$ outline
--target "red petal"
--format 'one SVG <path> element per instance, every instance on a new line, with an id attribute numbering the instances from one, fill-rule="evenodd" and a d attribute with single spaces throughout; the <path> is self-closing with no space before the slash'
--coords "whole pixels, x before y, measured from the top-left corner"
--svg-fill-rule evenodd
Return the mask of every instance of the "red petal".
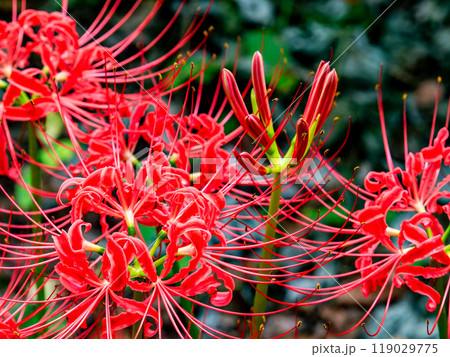
<path id="1" fill-rule="evenodd" d="M 430 238 L 423 242 L 419 244 L 414 248 L 406 252 L 401 259 L 401 262 L 404 264 L 413 263 L 424 259 L 430 257 L 434 254 L 443 251 L 444 245 L 442 241 L 440 236 L 435 236 L 437 237 Z"/>
<path id="2" fill-rule="evenodd" d="M 434 289 L 415 278 L 408 275 L 405 275 L 405 281 L 406 285 L 413 291 L 415 292 L 429 297 L 427 305 L 427 311 L 434 311 L 441 300 L 440 294 Z"/>
<path id="3" fill-rule="evenodd" d="M 129 278 L 128 263 L 126 259 L 125 254 L 121 247 L 117 244 L 113 238 L 107 237 L 108 241 L 105 252 L 103 256 L 102 263 L 103 261 L 102 269 L 102 273 L 104 278 L 110 282 L 110 290 L 117 291 L 123 289 L 127 283 Z"/>
<path id="4" fill-rule="evenodd" d="M 40 81 L 33 77 L 15 69 L 13 69 L 10 77 L 8 80 L 10 84 L 14 85 L 24 91 L 34 94 L 38 94 L 44 97 L 51 96 L 51 92 L 52 93 L 48 87 Z"/>

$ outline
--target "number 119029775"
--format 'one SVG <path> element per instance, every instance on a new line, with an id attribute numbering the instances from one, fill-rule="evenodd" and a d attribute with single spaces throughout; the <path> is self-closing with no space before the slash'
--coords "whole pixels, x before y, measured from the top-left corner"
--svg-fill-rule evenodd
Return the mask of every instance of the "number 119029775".
<path id="1" fill-rule="evenodd" d="M 370 351 L 374 354 L 394 353 L 399 354 L 397 353 L 404 354 L 418 354 L 422 353 L 425 354 L 430 353 L 434 354 L 438 353 L 438 344 L 434 343 L 371 343 L 372 350 Z"/>

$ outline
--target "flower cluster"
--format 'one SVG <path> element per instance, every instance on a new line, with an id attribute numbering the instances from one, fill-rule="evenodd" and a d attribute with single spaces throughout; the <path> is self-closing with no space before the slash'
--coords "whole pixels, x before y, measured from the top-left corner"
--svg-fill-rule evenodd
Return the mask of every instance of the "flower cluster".
<path id="1" fill-rule="evenodd" d="M 373 297 L 373 303 L 360 320 L 362 324 L 387 290 L 386 316 L 394 289 L 404 286 L 429 298 L 425 308 L 437 312 L 440 333 L 450 334 L 442 313 L 449 289 L 450 249 L 448 245 L 450 210 L 447 169 L 450 164 L 448 121 L 435 135 L 436 115 L 428 146 L 415 153 L 409 152 L 405 137 L 405 166 L 395 164 L 389 150 L 379 84 L 378 89 L 382 134 L 387 160 L 387 171 L 367 173 L 363 189 L 354 183 L 355 174 L 347 180 L 336 170 L 338 150 L 330 156 L 326 141 L 335 126 L 326 123 L 335 104 L 339 77 L 329 62 L 320 62 L 309 86 L 300 86 L 290 105 L 279 116 L 273 96 L 282 70 L 281 61 L 268 85 L 262 52 L 255 52 L 247 85 L 242 92 L 234 72 L 226 69 L 226 49 L 215 91 L 208 106 L 202 100 L 204 77 L 208 69 L 206 44 L 211 28 L 194 37 L 203 28 L 209 7 L 198 11 L 182 38 L 160 57 L 147 60 L 155 46 L 171 31 L 186 2 L 182 1 L 168 25 L 149 44 L 141 43 L 140 35 L 165 4 L 158 0 L 150 11 L 137 0 L 118 23 L 111 22 L 120 2 L 107 2 L 89 28 L 80 34 L 75 20 L 69 16 L 65 1 L 61 11 L 52 13 L 24 9 L 9 22 L 0 22 L 0 166 L 2 202 L 0 209 L 0 273 L 9 281 L 0 298 L 0 338 L 159 338 L 175 336 L 186 338 L 214 337 L 241 338 L 282 337 L 295 332 L 301 324 L 296 317 L 302 306 L 323 303 L 358 289 L 367 297 Z M 292 323 L 283 330 L 270 330 L 269 318 L 291 309 Z M 144 16 L 129 34 L 120 39 L 121 27 L 139 10 Z M 339 268 L 355 267 L 332 275 L 325 269 L 331 263 Z M 202 66 L 186 65 L 192 55 L 201 57 Z M 326 325 L 327 333 L 343 333 Z M 195 43 L 189 52 L 183 52 L 187 43 Z M 299 110 L 304 95 L 307 103 Z"/>
<path id="2" fill-rule="evenodd" d="M 181 84 L 175 85 L 189 57 L 201 49 L 210 31 L 187 55 L 178 55 L 175 64 L 166 65 L 202 25 L 206 15 L 197 14 L 190 27 L 173 49 L 149 63 L 144 57 L 171 27 L 167 26 L 150 45 L 140 45 L 134 55 L 129 54 L 139 35 L 164 3 L 159 0 L 132 33 L 110 47 L 106 41 L 140 5 L 135 4 L 124 20 L 113 26 L 107 25 L 116 8 L 107 2 L 92 26 L 82 35 L 78 34 L 75 21 L 67 15 L 67 9 L 53 13 L 25 9 L 14 21 L 1 23 L 1 85 L 4 92 L 1 103 L 1 175 L 8 177 L 10 184 L 0 187 L 11 206 L 0 211 L 8 219 L 0 223 L 2 237 L 0 265 L 1 271 L 11 275 L 10 282 L 0 301 L 0 332 L 2 337 L 15 338 L 162 337 L 174 333 L 182 337 L 261 337 L 267 316 L 299 306 L 313 294 L 282 302 L 266 293 L 270 284 L 286 291 L 292 289 L 291 282 L 314 271 L 329 260 L 328 252 L 319 244 L 301 241 L 311 229 L 312 223 L 301 215 L 301 207 L 313 199 L 316 190 L 310 178 L 319 169 L 309 167 L 305 158 L 315 159 L 323 145 L 321 127 L 332 109 L 338 81 L 336 74 L 325 61 L 319 65 L 304 113 L 297 123 L 297 132 L 285 154 L 277 139 L 297 108 L 295 97 L 289 114 L 278 124 L 268 99 L 274 88 L 267 89 L 262 53 L 256 52 L 252 66 L 252 114 L 248 113 L 233 74 L 225 69 L 218 86 L 209 110 L 202 113 L 200 103 L 205 64 L 197 73 L 191 65 L 189 79 Z M 228 314 L 249 322 L 231 333 L 208 322 L 207 315 Z M 254 307 L 243 310 L 231 307 L 237 288 L 254 290 Z M 258 143 L 251 153 L 239 150 L 245 131 Z M 299 215 L 297 231 L 288 233 L 280 223 Z M 182 110 L 173 113 L 170 103 L 182 97 Z M 239 124 L 227 133 L 224 126 L 236 116 Z M 11 194 L 11 188 L 30 199 L 19 201 Z M 296 329 L 300 324 L 293 319 L 291 329 L 277 333 L 282 336 Z M 269 165 L 259 164 L 255 157 L 268 157 Z M 318 167 L 324 167 L 331 159 L 321 158 Z M 199 77 L 199 91 L 190 90 Z M 288 192 L 295 184 L 298 189 L 294 195 Z M 225 112 L 227 101 L 233 111 Z M 180 14 L 184 1 L 172 21 Z M 268 311 L 266 303 L 274 305 Z"/>
<path id="3" fill-rule="evenodd" d="M 369 172 L 365 179 L 365 207 L 353 214 L 354 223 L 366 241 L 359 246 L 360 255 L 355 262 L 356 267 L 361 275 L 360 284 L 362 293 L 367 296 L 381 287 L 381 292 L 391 283 L 390 297 L 394 288 L 398 288 L 405 285 L 414 292 L 428 296 L 427 310 L 434 311 L 446 298 L 443 291 L 436 291 L 435 281 L 447 277 L 450 270 L 449 248 L 446 244 L 450 229 L 443 229 L 450 218 L 449 193 L 446 189 L 449 179 L 445 169 L 450 165 L 450 148 L 445 144 L 448 137 L 448 122 L 434 137 L 435 117 L 428 146 L 415 153 L 409 152 L 407 142 L 405 137 L 405 164 L 403 169 L 395 166 L 389 149 L 383 116 L 381 116 L 387 160 L 389 171 L 383 172 Z M 380 113 L 383 113 L 381 98 L 381 86 L 379 86 L 379 97 Z M 393 226 L 396 216 L 401 221 L 399 227 Z M 444 306 L 440 306 L 436 325 Z M 449 331 L 440 331 L 443 335 L 447 335 Z"/>
<path id="4" fill-rule="evenodd" d="M 436 311 L 437 317 L 431 330 L 426 326 L 430 335 L 439 323 L 439 332 L 441 337 L 448 338 L 450 331 L 444 322 L 447 316 L 441 316 L 444 310 L 449 288 L 448 277 L 450 270 L 450 263 L 448 239 L 450 232 L 448 224 L 450 217 L 449 192 L 447 188 L 449 180 L 448 169 L 450 162 L 450 148 L 446 142 L 448 138 L 448 119 L 444 126 L 435 134 L 437 116 L 433 118 L 428 146 L 415 153 L 408 151 L 406 112 L 404 105 L 404 166 L 395 163 L 390 151 L 384 117 L 380 78 L 380 84 L 377 88 L 381 127 L 387 162 L 387 170 L 380 172 L 371 171 L 367 173 L 364 182 L 364 189 L 346 180 L 335 171 L 333 173 L 338 180 L 350 184 L 349 191 L 355 193 L 355 200 L 364 202 L 364 208 L 350 212 L 341 207 L 353 227 L 341 232 L 349 235 L 341 244 L 345 243 L 342 250 L 337 251 L 336 246 L 339 242 L 335 239 L 333 252 L 338 258 L 354 260 L 355 270 L 345 272 L 335 276 L 336 279 L 345 278 L 345 282 L 321 290 L 316 303 L 349 293 L 358 288 L 363 295 L 373 301 L 359 322 L 344 332 L 335 331 L 329 326 L 329 333 L 342 334 L 351 331 L 361 323 L 364 328 L 364 322 L 386 293 L 387 299 L 382 320 L 378 322 L 378 326 L 374 336 L 382 329 L 394 291 L 404 286 L 416 293 L 427 297 L 426 309 L 431 312 Z"/>

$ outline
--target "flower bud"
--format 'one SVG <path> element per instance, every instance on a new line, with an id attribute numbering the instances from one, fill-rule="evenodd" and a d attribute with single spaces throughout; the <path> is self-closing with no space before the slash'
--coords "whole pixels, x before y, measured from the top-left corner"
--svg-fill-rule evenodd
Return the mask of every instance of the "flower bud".
<path id="1" fill-rule="evenodd" d="M 265 175 L 271 173 L 271 169 L 262 165 L 253 158 L 249 153 L 245 152 L 242 153 L 236 156 L 236 158 L 239 163 L 245 170 L 254 175 Z"/>
<path id="2" fill-rule="evenodd" d="M 222 75 L 223 83 L 223 87 L 228 100 L 234 112 L 234 113 L 241 125 L 245 127 L 245 118 L 249 115 L 233 74 L 228 70 L 224 68 Z"/>
<path id="3" fill-rule="evenodd" d="M 304 156 L 308 148 L 309 136 L 309 127 L 306 121 L 302 119 L 297 122 L 296 127 L 296 140 L 293 155 L 293 157 L 297 159 L 298 163 Z"/>
<path id="4" fill-rule="evenodd" d="M 245 117 L 245 123 L 244 127 L 247 131 L 250 136 L 257 141 L 259 141 L 259 144 L 263 147 L 269 146 L 270 139 L 265 128 L 257 116 L 253 114 L 250 114 Z"/>
<path id="5" fill-rule="evenodd" d="M 258 112 L 264 127 L 267 128 L 272 124 L 270 108 L 269 103 L 267 96 L 267 92 L 264 71 L 264 67 L 263 58 L 260 52 L 256 51 L 253 57 L 252 64 L 252 82 L 256 98 L 256 102 L 258 107 Z"/>
<path id="6" fill-rule="evenodd" d="M 332 108 L 336 94 L 338 81 L 338 77 L 334 69 L 330 72 L 329 62 L 323 62 L 322 60 L 317 70 L 306 106 L 303 118 L 308 124 L 310 128 L 316 119 L 318 119 L 317 126 L 313 135 L 314 136 L 319 132 L 323 124 L 332 110 Z"/>

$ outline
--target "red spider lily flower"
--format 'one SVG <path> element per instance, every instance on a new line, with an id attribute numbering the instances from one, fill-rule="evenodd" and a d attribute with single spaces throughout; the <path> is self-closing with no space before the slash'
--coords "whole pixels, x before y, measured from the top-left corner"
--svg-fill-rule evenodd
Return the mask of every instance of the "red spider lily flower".
<path id="1" fill-rule="evenodd" d="M 83 300 L 75 307 L 67 310 L 68 324 L 58 335 L 64 336 L 76 326 L 86 326 L 86 320 L 94 311 L 102 299 L 110 299 L 126 311 L 116 315 L 108 315 L 106 311 L 102 324 L 102 337 L 112 337 L 116 331 L 130 326 L 146 316 L 151 316 L 158 327 L 163 322 L 159 320 L 159 315 L 152 306 L 157 296 L 163 295 L 190 297 L 205 293 L 210 295 L 212 304 L 219 306 L 227 305 L 231 300 L 234 284 L 233 279 L 203 259 L 203 252 L 211 237 L 203 221 L 193 218 L 186 223 L 177 223 L 170 226 L 167 235 L 169 241 L 161 270 L 158 274 L 154 266 L 160 261 L 153 261 L 149 254 L 148 249 L 142 241 L 123 233 L 115 233 L 108 237 L 105 250 L 85 242 L 80 229 L 84 224 L 82 220 L 76 221 L 68 233 L 63 232 L 59 237 L 55 237 L 55 246 L 61 261 L 55 268 L 64 287 L 76 295 L 84 296 Z M 97 276 L 89 264 L 85 251 L 97 251 L 104 255 L 101 260 L 101 277 Z M 141 302 L 122 297 L 118 294 L 127 286 L 134 291 L 146 292 L 150 297 Z M 178 259 L 189 256 L 188 264 L 174 273 Z M 157 331 L 146 328 L 145 333 L 148 338 L 154 335 Z M 129 265 L 135 257 L 139 263 L 139 269 Z M 217 291 L 222 284 L 227 291 Z M 146 279 L 142 283 L 135 278 Z"/>
<path id="2" fill-rule="evenodd" d="M 173 152 L 173 162 L 176 167 L 180 168 L 192 173 L 192 179 L 195 187 L 204 189 L 210 192 L 217 190 L 220 185 L 225 181 L 229 173 L 229 152 L 222 148 L 226 141 L 223 125 L 218 124 L 215 118 L 205 113 L 200 113 L 182 117 L 176 121 L 179 127 L 176 133 L 171 137 L 171 130 L 168 130 L 170 152 Z M 200 163 L 197 168 L 191 165 L 192 159 L 199 159 Z"/>
<path id="3" fill-rule="evenodd" d="M 446 189 L 449 179 L 445 169 L 450 165 L 449 148 L 446 143 L 448 136 L 448 123 L 434 136 L 436 117 L 434 115 L 430 140 L 428 146 L 415 153 L 409 153 L 406 135 L 406 112 L 404 112 L 405 154 L 405 163 L 404 168 L 395 165 L 390 152 L 385 125 L 381 94 L 381 85 L 378 85 L 378 100 L 383 140 L 386 154 L 388 170 L 383 172 L 368 172 L 364 182 L 364 190 L 351 184 L 351 189 L 365 201 L 364 208 L 354 212 L 349 218 L 355 227 L 354 236 L 346 241 L 346 246 L 340 254 L 355 257 L 356 271 L 341 275 L 354 280 L 341 286 L 322 290 L 320 294 L 328 299 L 359 287 L 365 297 L 376 292 L 374 301 L 360 322 L 363 322 L 375 307 L 384 291 L 388 290 L 388 300 L 383 317 L 375 334 L 379 332 L 386 316 L 394 289 L 405 285 L 414 292 L 429 297 L 425 308 L 430 311 L 438 310 L 436 325 L 448 294 L 435 285 L 436 279 L 447 277 L 450 271 L 450 261 L 447 237 L 449 228 L 444 229 L 442 224 L 448 220 L 448 203 L 449 193 Z M 394 214 L 402 222 L 395 227 L 391 218 Z M 341 183 L 342 178 L 336 174 Z M 449 285 L 444 290 L 448 291 Z"/>
<path id="4" fill-rule="evenodd" d="M 428 212 L 441 214 L 443 211 L 443 206 L 437 203 L 438 199 L 449 197 L 449 193 L 443 189 L 447 183 L 449 179 L 445 176 L 442 181 L 438 182 L 441 169 L 443 164 L 447 166 L 450 160 L 449 152 L 449 148 L 445 146 L 445 142 L 448 137 L 448 130 L 445 128 L 441 128 L 432 144 L 417 153 L 408 153 L 406 157 L 405 171 L 395 167 L 392 171 L 386 173 L 382 173 L 373 172 L 369 173 L 365 181 L 365 186 L 368 192 L 378 194 L 386 190 L 392 191 L 396 189 L 401 190 L 403 197 L 394 204 L 394 209 L 403 210 L 413 210 L 419 212 L 429 211 Z"/>
<path id="5" fill-rule="evenodd" d="M 410 220 L 403 221 L 399 234 L 398 239 L 399 248 L 395 248 L 391 257 L 383 266 L 383 269 L 379 268 L 370 256 L 370 252 L 374 252 L 380 244 L 380 241 L 376 235 L 362 247 L 360 252 L 364 254 L 356 260 L 356 267 L 361 270 L 362 279 L 363 283 L 361 289 L 364 295 L 368 296 L 371 292 L 376 291 L 377 287 L 383 286 L 386 280 L 392 273 L 394 285 L 399 288 L 404 282 L 401 277 L 402 276 L 406 279 L 406 283 L 412 290 L 430 296 L 430 301 L 427 307 L 430 311 L 434 310 L 440 301 L 439 294 L 431 287 L 427 286 L 427 290 L 423 289 L 414 289 L 418 285 L 411 286 L 407 283 L 412 280 L 411 276 L 420 275 L 429 279 L 438 277 L 447 274 L 450 269 L 450 259 L 444 251 L 445 246 L 442 240 L 443 229 L 432 215 L 425 213 L 419 213 Z M 445 268 L 422 267 L 418 268 L 412 264 L 431 257 L 435 261 L 445 265 Z M 427 229 L 434 233 L 437 229 L 441 233 L 428 238 L 427 233 Z M 411 243 L 407 246 L 403 246 L 404 243 Z"/>
<path id="6" fill-rule="evenodd" d="M 210 233 L 216 235 L 216 237 L 222 240 L 222 244 L 226 245 L 224 236 L 222 232 L 216 228 L 220 213 L 225 208 L 225 199 L 220 191 L 213 194 L 204 193 L 193 187 L 186 187 L 167 193 L 164 197 L 170 208 L 171 214 L 167 224 L 187 223 L 193 219 L 203 222 L 204 226 Z"/>
<path id="7" fill-rule="evenodd" d="M 187 187 L 189 183 L 189 176 L 186 171 L 171 167 L 167 158 L 160 150 L 162 145 L 156 145 L 148 161 L 144 161 L 135 178 L 133 168 L 127 167 L 124 176 L 119 169 L 111 167 L 101 168 L 85 178 L 75 178 L 69 179 L 60 186 L 59 200 L 61 200 L 64 191 L 72 207 L 71 215 L 74 221 L 82 219 L 87 212 L 94 212 L 101 215 L 103 224 L 105 217 L 109 216 L 124 220 L 128 227 L 134 227 L 136 221 L 149 226 L 165 225 L 172 221 L 185 222 L 193 217 L 202 219 L 207 226 L 213 230 L 219 214 L 225 203 L 221 193 L 213 194 L 203 193 L 193 187 Z M 69 189 L 74 184 L 75 188 Z"/>
<path id="8" fill-rule="evenodd" d="M 67 15 L 66 11 L 50 13 L 26 9 L 10 24 L 2 23 L 0 39 L 1 53 L 6 92 L 3 98 L 2 119 L 9 151 L 17 150 L 18 161 L 11 166 L 20 166 L 21 159 L 35 166 L 39 165 L 31 155 L 24 155 L 8 130 L 13 121 L 32 121 L 33 131 L 46 137 L 41 143 L 45 150 L 54 151 L 54 145 L 59 145 L 58 139 L 48 135 L 41 121 L 47 114 L 59 112 L 72 146 L 67 148 L 75 152 L 80 162 L 76 167 L 66 168 L 59 158 L 55 158 L 55 166 L 40 165 L 42 170 L 60 179 L 62 175 L 71 176 L 89 168 L 81 162 L 86 156 L 78 141 L 85 139 L 87 133 L 105 134 L 112 127 L 107 118 L 121 116 L 126 117 L 143 115 L 146 109 L 137 108 L 131 114 L 131 107 L 136 100 L 150 102 L 156 107 L 156 112 L 169 116 L 167 105 L 159 98 L 176 91 L 184 84 L 175 89 L 172 85 L 182 66 L 178 65 L 160 69 L 162 63 L 180 50 L 194 35 L 205 18 L 196 15 L 191 26 L 171 51 L 149 63 L 143 60 L 140 65 L 134 67 L 129 63 L 146 55 L 164 36 L 178 17 L 184 5 L 182 1 L 171 23 L 149 44 L 130 57 L 128 51 L 126 60 L 117 60 L 118 56 L 128 50 L 144 28 L 156 15 L 164 2 L 159 0 L 134 31 L 113 46 L 103 45 L 110 35 L 114 35 L 139 7 L 142 1 L 135 2 L 124 19 L 100 36 L 96 36 L 106 27 L 117 8 L 118 3 L 108 1 L 87 32 L 81 36 L 77 34 L 75 21 Z M 124 83 L 162 77 L 149 88 L 130 94 L 125 92 Z M 89 157 L 92 164 L 101 165 L 102 157 L 98 150 L 103 149 L 93 144 Z M 2 160 L 2 172 L 7 173 L 13 178 L 17 168 L 10 170 L 5 166 L 8 161 L 6 156 Z M 207 36 L 190 53 L 177 59 L 177 63 L 181 64 L 203 44 Z M 41 64 L 33 62 L 37 68 L 31 68 L 29 59 L 31 55 L 41 60 Z M 132 139 L 127 148 L 131 150 L 138 140 L 129 132 Z M 138 130 L 146 131 L 145 123 Z M 114 83 L 114 89 L 109 85 Z"/>
<path id="9" fill-rule="evenodd" d="M 367 177 L 365 187 L 369 194 L 375 194 L 374 200 L 366 200 L 366 207 L 362 210 L 355 212 L 354 219 L 361 224 L 361 231 L 369 240 L 360 251 L 364 254 L 373 254 L 380 244 L 394 253 L 390 263 L 383 264 L 383 270 L 376 265 L 369 256 L 362 256 L 356 260 L 357 268 L 361 270 L 363 284 L 360 289 L 366 296 L 380 286 L 384 286 L 386 281 L 392 276 L 394 285 L 398 287 L 405 284 L 413 291 L 430 297 L 426 308 L 430 311 L 434 311 L 441 301 L 441 294 L 431 286 L 415 278 L 419 275 L 423 279 L 435 279 L 447 275 L 450 270 L 450 261 L 444 239 L 444 230 L 435 215 L 442 215 L 445 211 L 437 200 L 449 198 L 449 193 L 442 189 L 447 185 L 448 177 L 444 176 L 439 183 L 441 166 L 450 164 L 448 157 L 448 148 L 444 144 L 449 132 L 442 127 L 433 143 L 416 154 L 407 153 L 405 169 L 396 168 L 386 173 L 370 173 Z M 399 231 L 389 226 L 386 216 L 390 212 L 413 211 L 417 212 L 412 218 L 403 220 Z M 441 266 L 439 267 L 417 267 L 415 263 L 426 261 L 427 258 Z M 398 248 L 394 245 L 393 238 L 397 241 Z M 411 244 L 405 247 L 406 241 Z"/>
<path id="10" fill-rule="evenodd" d="M 117 3 L 108 9 L 111 2 L 107 1 L 93 24 L 82 37 L 77 34 L 75 21 L 64 12 L 47 13 L 42 11 L 24 10 L 12 24 L 2 24 L 2 36 L 5 50 L 3 54 L 4 72 L 9 80 L 12 75 L 11 84 L 34 95 L 36 90 L 48 103 L 59 101 L 70 112 L 74 111 L 86 116 L 87 112 L 79 109 L 84 106 L 88 112 L 93 107 L 83 101 L 96 103 L 105 110 L 109 95 L 105 95 L 105 87 L 100 86 L 101 82 L 113 78 L 116 83 L 133 82 L 165 75 L 176 74 L 177 70 L 172 67 L 155 70 L 157 66 L 165 60 L 176 54 L 197 31 L 204 18 L 195 17 L 191 26 L 173 49 L 157 60 L 127 69 L 124 67 L 134 60 L 143 56 L 163 37 L 171 25 L 167 26 L 157 38 L 139 51 L 125 60 L 116 60 L 135 40 L 148 23 L 156 16 L 164 1 L 158 0 L 151 11 L 147 13 L 141 23 L 127 36 L 113 46 L 104 45 L 105 40 L 116 32 L 139 7 L 140 0 L 132 7 L 123 20 L 102 35 L 97 37 L 107 24 L 117 7 Z M 28 65 L 29 56 L 34 53 L 40 56 L 43 67 L 35 69 L 33 73 L 26 73 L 20 69 Z M 148 92 L 159 93 L 171 86 L 171 81 L 166 78 Z M 24 110 L 8 108 L 6 117 L 20 121 L 20 114 L 27 116 Z M 172 22 L 178 17 L 184 5 L 182 2 Z M 34 77 L 39 73 L 45 81 L 40 82 Z M 118 109 L 122 108 L 121 101 L 115 100 Z M 200 48 L 198 46 L 190 51 L 190 55 Z M 36 103 L 35 107 L 41 110 L 41 103 Z M 59 98 L 49 95 L 57 93 Z M 186 55 L 179 60 L 186 60 Z M 46 115 L 44 110 L 40 115 Z"/>
<path id="11" fill-rule="evenodd" d="M 134 156 L 139 140 L 143 139 L 147 141 L 149 145 L 153 145 L 161 140 L 162 132 L 175 132 L 171 115 L 169 114 L 167 105 L 161 101 L 155 102 L 152 100 L 148 100 L 133 108 L 128 118 L 121 117 L 117 112 L 110 122 L 90 132 L 86 132 L 78 128 L 74 127 L 74 132 L 78 140 L 82 143 L 87 144 L 88 148 L 83 154 L 83 160 L 76 165 L 72 165 L 70 168 L 71 173 L 76 174 L 84 173 L 86 175 L 94 170 L 110 166 L 119 166 L 122 172 L 125 172 L 126 162 L 128 161 L 135 165 L 139 165 L 138 159 Z M 166 123 L 164 126 L 155 126 L 155 120 Z M 154 111 L 146 113 L 152 107 Z M 141 125 L 141 119 L 145 122 Z M 125 119 L 129 124 L 125 125 Z"/>
<path id="12" fill-rule="evenodd" d="M 105 317 L 108 321 L 103 323 L 104 330 L 102 336 L 106 335 L 110 336 L 114 335 L 115 331 L 130 326 L 142 316 L 142 312 L 136 316 L 136 310 L 139 303 L 119 296 L 114 293 L 123 290 L 126 285 L 141 288 L 130 280 L 129 264 L 135 257 L 146 274 L 156 281 L 156 270 L 149 258 L 147 250 L 143 242 L 124 233 L 115 233 L 109 238 L 105 250 L 97 247 L 96 251 L 103 252 L 101 271 L 101 278 L 96 275 L 87 258 L 85 251 L 95 250 L 93 245 L 85 242 L 81 232 L 81 226 L 85 225 L 83 221 L 79 220 L 74 223 L 68 233 L 64 232 L 58 237 L 54 237 L 56 251 L 61 260 L 56 266 L 56 270 L 64 287 L 75 294 L 90 293 L 81 303 L 67 312 L 69 326 L 62 330 L 59 335 L 65 336 L 74 324 L 86 326 L 86 319 L 95 309 L 103 298 L 108 299 L 109 297 L 119 306 L 127 309 L 125 313 Z M 157 321 L 156 311 L 148 306 L 144 309 L 140 309 L 146 311 L 146 316 L 151 316 Z M 149 338 L 154 334 L 150 333 Z M 146 329 L 147 333 L 151 330 Z"/>
<path id="13" fill-rule="evenodd" d="M 25 68 L 27 69 L 10 68 L 7 74 L 7 81 L 12 88 L 17 88 L 21 91 L 40 97 L 33 100 L 33 110 L 26 107 L 15 108 L 11 107 L 5 107 L 5 118 L 12 120 L 35 120 L 44 116 L 48 113 L 57 111 L 57 98 L 53 94 L 58 93 L 60 98 L 72 91 L 80 91 L 74 85 L 79 84 L 78 78 L 81 73 L 78 69 L 81 57 L 91 59 L 91 63 L 99 60 L 103 60 L 100 48 L 96 48 L 97 55 L 93 55 L 82 50 L 79 51 L 78 35 L 75 26 L 75 21 L 62 14 L 57 12 L 50 14 L 40 11 L 26 10 L 20 14 L 17 24 L 18 29 L 16 50 L 13 57 L 20 54 L 30 55 L 35 52 L 42 61 L 43 68 L 39 69 Z M 50 83 L 54 81 L 67 81 L 68 86 L 59 91 L 55 86 L 56 82 Z M 92 92 L 93 87 L 87 88 L 84 82 L 85 93 Z M 22 58 L 21 62 L 27 63 L 28 58 Z M 21 46 L 26 47 L 27 51 L 20 51 Z M 28 42 L 24 43 L 24 38 L 29 38 Z M 78 95 L 81 101 L 84 95 Z M 40 75 L 41 79 L 35 77 Z"/>
<path id="14" fill-rule="evenodd" d="M 55 248 L 58 254 L 60 261 L 55 268 L 56 272 L 60 275 L 60 281 L 68 290 L 74 293 L 79 293 L 85 291 L 90 286 L 95 286 L 100 287 L 103 285 L 101 280 L 97 276 L 92 268 L 90 268 L 87 260 L 85 251 L 89 249 L 90 244 L 84 238 L 81 231 L 83 224 L 89 230 L 91 225 L 85 224 L 80 219 L 72 225 L 67 233 L 63 231 L 61 235 L 54 238 Z"/>
<path id="15" fill-rule="evenodd" d="M 148 225 L 153 226 L 166 223 L 168 216 L 167 208 L 160 201 L 159 197 L 168 191 L 188 185 L 189 175 L 185 172 L 168 166 L 144 164 L 134 179 L 134 169 L 129 167 L 125 182 L 120 171 L 112 167 L 106 167 L 94 172 L 85 179 L 79 178 L 68 179 L 61 187 L 59 197 L 66 191 L 68 199 L 73 207 L 71 213 L 74 221 L 83 218 L 85 214 L 92 211 L 101 215 L 103 222 L 106 215 L 124 220 L 129 227 L 135 226 L 135 220 L 144 222 Z M 73 185 L 77 186 L 73 189 L 65 190 Z"/>

